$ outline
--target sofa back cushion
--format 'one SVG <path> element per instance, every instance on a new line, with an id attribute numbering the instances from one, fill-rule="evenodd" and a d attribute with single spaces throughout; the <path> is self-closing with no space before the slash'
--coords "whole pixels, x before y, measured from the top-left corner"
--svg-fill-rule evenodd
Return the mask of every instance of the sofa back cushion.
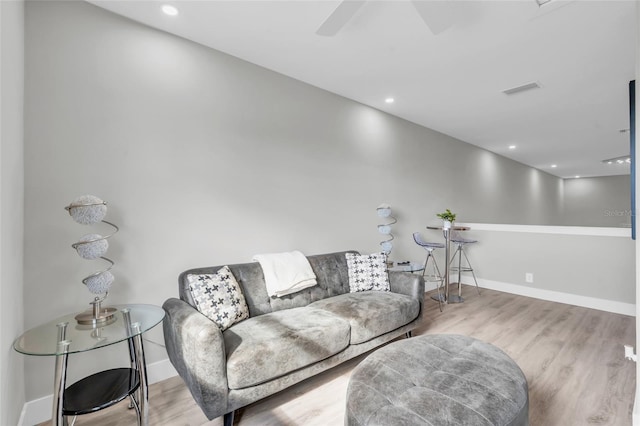
<path id="1" fill-rule="evenodd" d="M 251 317 L 285 309 L 300 307 L 328 297 L 349 292 L 348 270 L 345 253 L 358 253 L 353 251 L 306 256 L 317 278 L 318 285 L 308 288 L 296 293 L 278 298 L 268 296 L 261 265 L 257 262 L 238 264 L 228 266 L 241 288 L 248 306 Z M 180 298 L 195 307 L 195 303 L 189 288 L 188 275 L 193 274 L 214 274 L 225 265 L 197 268 L 182 272 L 179 277 L 179 294 Z"/>

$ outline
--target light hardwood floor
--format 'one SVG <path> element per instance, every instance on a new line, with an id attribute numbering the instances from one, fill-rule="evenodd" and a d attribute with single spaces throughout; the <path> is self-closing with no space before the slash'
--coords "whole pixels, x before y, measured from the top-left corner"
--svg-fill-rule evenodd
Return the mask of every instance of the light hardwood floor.
<path id="1" fill-rule="evenodd" d="M 441 314 L 436 302 L 426 296 L 425 323 L 413 335 L 448 333 L 468 335 L 496 345 L 512 357 L 524 371 L 529 385 L 531 426 L 631 425 L 635 383 L 635 364 L 624 359 L 624 344 L 635 345 L 635 318 L 631 317 L 487 290 L 479 297 L 471 286 L 463 286 L 464 303 L 448 305 Z M 241 426 L 276 426 L 280 425 L 335 426 L 343 425 L 346 390 L 352 369 L 362 360 L 362 356 L 243 409 L 235 422 Z M 221 418 L 208 421 L 194 402 L 179 377 L 175 377 L 150 386 L 150 426 L 193 426 L 200 425 L 215 426 L 223 425 Z M 105 410 L 77 418 L 76 425 L 110 426 L 136 424 L 134 411 L 126 408 L 125 402 Z"/>

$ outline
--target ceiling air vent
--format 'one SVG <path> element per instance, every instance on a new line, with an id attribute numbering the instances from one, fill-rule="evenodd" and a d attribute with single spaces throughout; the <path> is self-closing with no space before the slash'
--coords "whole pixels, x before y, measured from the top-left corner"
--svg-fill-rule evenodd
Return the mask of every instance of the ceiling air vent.
<path id="1" fill-rule="evenodd" d="M 537 82 L 531 82 L 522 85 L 507 89 L 503 90 L 502 89 L 502 93 L 509 95 L 532 89 L 540 88 L 541 87 L 539 83 Z"/>

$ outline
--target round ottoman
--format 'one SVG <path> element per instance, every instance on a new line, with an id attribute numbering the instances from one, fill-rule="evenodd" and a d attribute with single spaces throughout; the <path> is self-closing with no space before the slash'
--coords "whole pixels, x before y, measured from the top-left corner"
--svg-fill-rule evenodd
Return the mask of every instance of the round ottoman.
<path id="1" fill-rule="evenodd" d="M 492 345 L 469 337 L 458 335 L 424 335 L 395 342 L 374 352 L 355 368 L 349 382 L 347 393 L 345 424 L 350 426 L 371 425 L 389 426 L 444 425 L 500 426 L 505 425 L 528 425 L 528 388 L 525 376 L 516 363 L 501 350 Z"/>

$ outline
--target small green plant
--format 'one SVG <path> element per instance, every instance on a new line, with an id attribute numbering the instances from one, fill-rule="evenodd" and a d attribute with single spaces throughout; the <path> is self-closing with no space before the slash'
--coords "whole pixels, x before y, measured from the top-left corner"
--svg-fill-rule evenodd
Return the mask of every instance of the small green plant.
<path id="1" fill-rule="evenodd" d="M 451 212 L 449 209 L 446 209 L 446 211 L 442 213 L 437 213 L 439 214 L 435 215 L 444 221 L 447 221 L 454 222 L 456 218 L 456 214 Z"/>

